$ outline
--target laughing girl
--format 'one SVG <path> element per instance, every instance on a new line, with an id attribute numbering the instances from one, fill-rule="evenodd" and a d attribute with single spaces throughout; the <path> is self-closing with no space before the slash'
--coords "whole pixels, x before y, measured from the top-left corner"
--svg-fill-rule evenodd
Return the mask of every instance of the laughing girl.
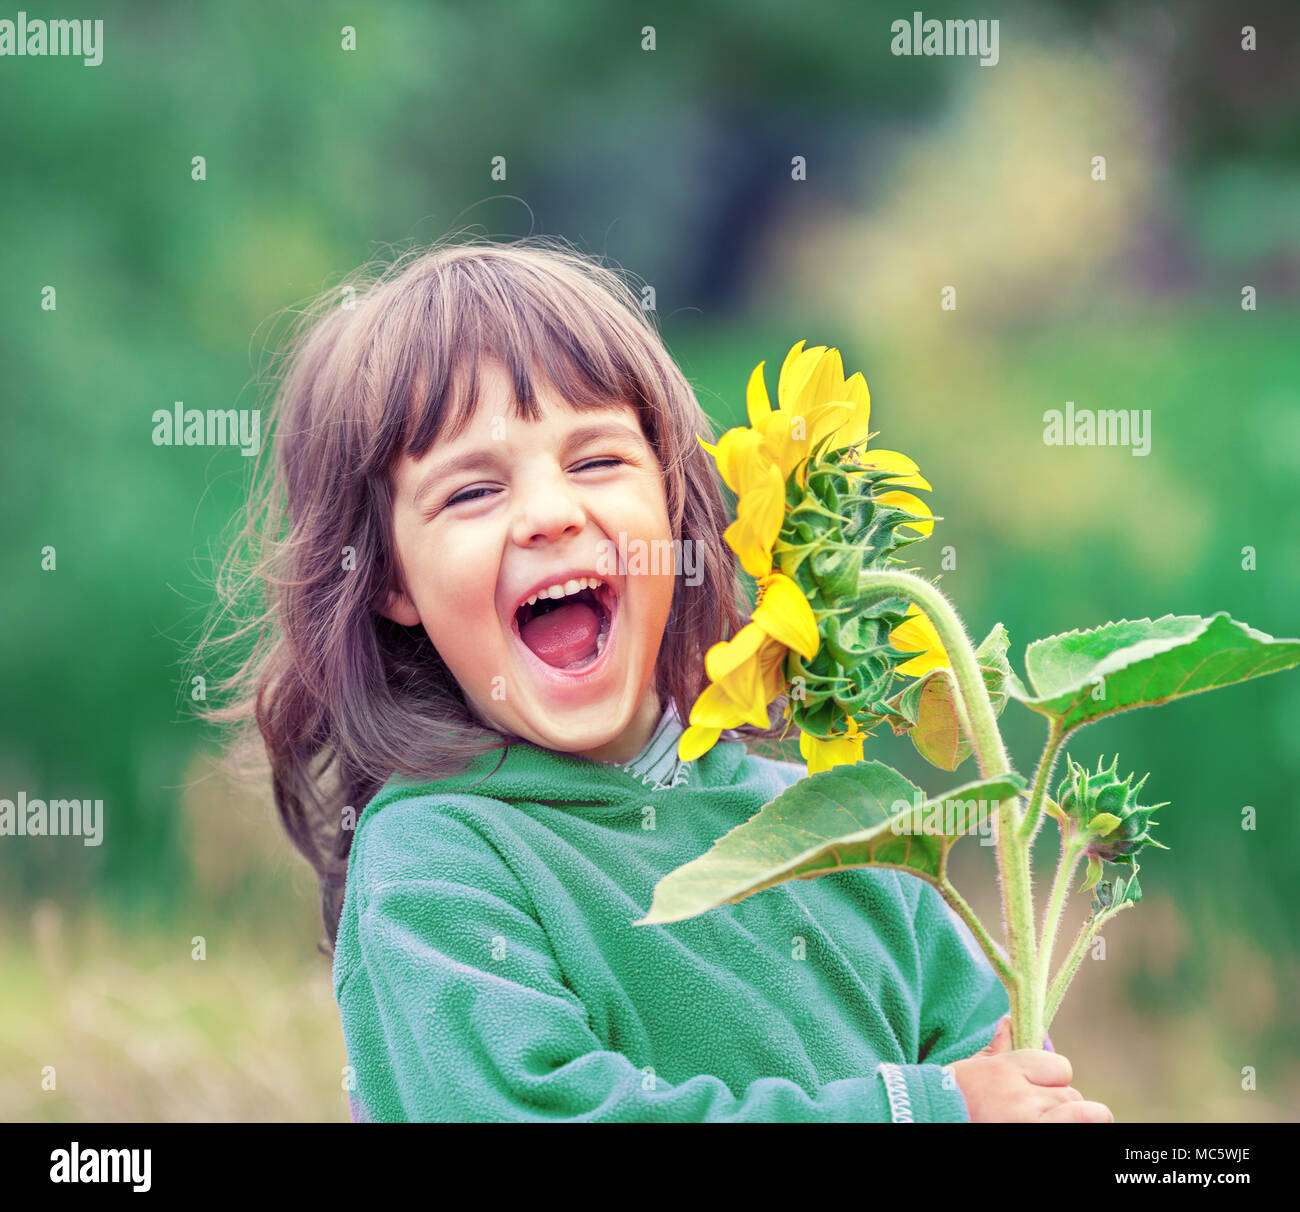
<path id="1" fill-rule="evenodd" d="M 807 772 L 805 766 L 750 752 L 779 735 L 784 700 L 774 702 L 768 728 L 741 726 L 692 762 L 677 756 L 684 720 L 708 682 L 705 653 L 737 632 L 748 616 L 715 469 L 698 441 L 713 429 L 622 277 L 552 240 L 508 244 L 450 241 L 355 276 L 306 315 L 284 365 L 272 419 L 274 464 L 266 468 L 245 531 L 256 561 L 242 579 L 231 564 L 225 587 L 263 586 L 256 649 L 230 684 L 237 698 L 218 718 L 244 720 L 267 749 L 282 824 L 319 875 L 354 1120 L 826 1122 L 1107 1119 L 1110 1112 L 1071 1089 L 1069 1063 L 1057 1053 L 1009 1050 L 1005 990 L 971 936 L 930 885 L 907 873 L 867 868 L 781 886 L 687 922 L 637 927 L 662 876 L 698 855 Z M 668 553 L 669 558 L 629 561 L 627 551 Z"/>

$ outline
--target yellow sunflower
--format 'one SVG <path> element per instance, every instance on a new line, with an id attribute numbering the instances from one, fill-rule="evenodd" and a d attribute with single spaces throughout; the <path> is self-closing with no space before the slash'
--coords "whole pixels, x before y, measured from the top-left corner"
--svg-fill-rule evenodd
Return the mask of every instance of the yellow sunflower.
<path id="1" fill-rule="evenodd" d="M 895 451 L 865 451 L 869 435 L 870 396 L 860 372 L 845 380 L 839 351 L 820 346 L 805 350 L 801 340 L 788 351 L 778 378 L 778 409 L 771 408 L 760 361 L 746 387 L 749 425 L 729 429 L 714 446 L 699 440 L 716 463 L 720 476 L 737 498 L 736 519 L 723 534 L 745 571 L 758 581 L 757 603 L 749 621 L 732 639 L 711 646 L 705 658 L 710 683 L 693 706 L 678 748 L 679 758 L 692 761 L 712 747 L 722 731 L 747 723 L 765 727 L 770 703 L 786 690 L 785 660 L 792 649 L 811 661 L 821 645 L 814 611 L 795 581 L 773 567 L 773 550 L 786 515 L 785 483 L 793 471 L 802 487 L 808 458 L 819 443 L 830 434 L 830 450 L 851 449 L 857 462 L 898 472 L 897 487 L 931 488 L 911 460 Z M 826 741 L 801 732 L 800 748 L 812 771 L 861 758 L 863 734 L 856 721 L 849 717 L 844 735 Z M 915 528 L 928 535 L 932 514 L 917 497 L 892 488 L 876 498 L 919 515 Z"/>

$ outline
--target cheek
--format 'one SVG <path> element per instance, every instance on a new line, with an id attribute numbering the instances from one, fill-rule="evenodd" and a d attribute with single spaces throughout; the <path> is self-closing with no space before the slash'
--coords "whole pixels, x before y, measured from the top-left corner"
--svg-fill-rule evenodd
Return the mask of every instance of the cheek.
<path id="1" fill-rule="evenodd" d="M 482 645 L 485 631 L 499 630 L 495 601 L 497 566 L 490 554 L 490 544 L 483 542 L 460 542 L 446 535 L 429 538 L 409 565 L 412 594 L 426 632 L 440 651 L 454 651 Z"/>
<path id="2" fill-rule="evenodd" d="M 435 631 L 445 643 L 462 647 L 481 645 L 486 632 L 499 630 L 495 599 L 495 579 L 473 576 L 464 568 L 459 576 L 448 569 L 440 573 L 430 585 L 428 611 L 421 610 L 427 629 Z"/>
<path id="3" fill-rule="evenodd" d="M 671 535 L 666 492 L 663 482 L 656 473 L 648 473 L 647 478 L 639 484 L 637 490 L 626 498 L 626 506 L 623 511 L 627 526 L 640 537 L 648 539 L 671 539 Z"/>

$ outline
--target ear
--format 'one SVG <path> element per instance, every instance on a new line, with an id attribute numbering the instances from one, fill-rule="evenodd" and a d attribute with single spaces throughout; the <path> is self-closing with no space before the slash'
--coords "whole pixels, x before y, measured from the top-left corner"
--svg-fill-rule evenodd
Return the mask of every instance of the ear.
<path id="1" fill-rule="evenodd" d="M 389 590 L 386 595 L 382 605 L 375 607 L 380 614 L 402 625 L 409 626 L 415 626 L 421 622 L 419 613 L 411 599 L 403 592 Z"/>

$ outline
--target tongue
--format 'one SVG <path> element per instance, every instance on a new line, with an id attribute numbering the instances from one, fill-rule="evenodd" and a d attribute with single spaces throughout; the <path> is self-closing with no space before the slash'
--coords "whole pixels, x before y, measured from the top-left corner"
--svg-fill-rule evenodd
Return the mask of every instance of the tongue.
<path id="1" fill-rule="evenodd" d="M 559 668 L 585 663 L 594 655 L 600 623 L 599 615 L 590 604 L 576 600 L 533 618 L 523 625 L 520 632 L 523 641 L 531 651 L 547 664 Z"/>

